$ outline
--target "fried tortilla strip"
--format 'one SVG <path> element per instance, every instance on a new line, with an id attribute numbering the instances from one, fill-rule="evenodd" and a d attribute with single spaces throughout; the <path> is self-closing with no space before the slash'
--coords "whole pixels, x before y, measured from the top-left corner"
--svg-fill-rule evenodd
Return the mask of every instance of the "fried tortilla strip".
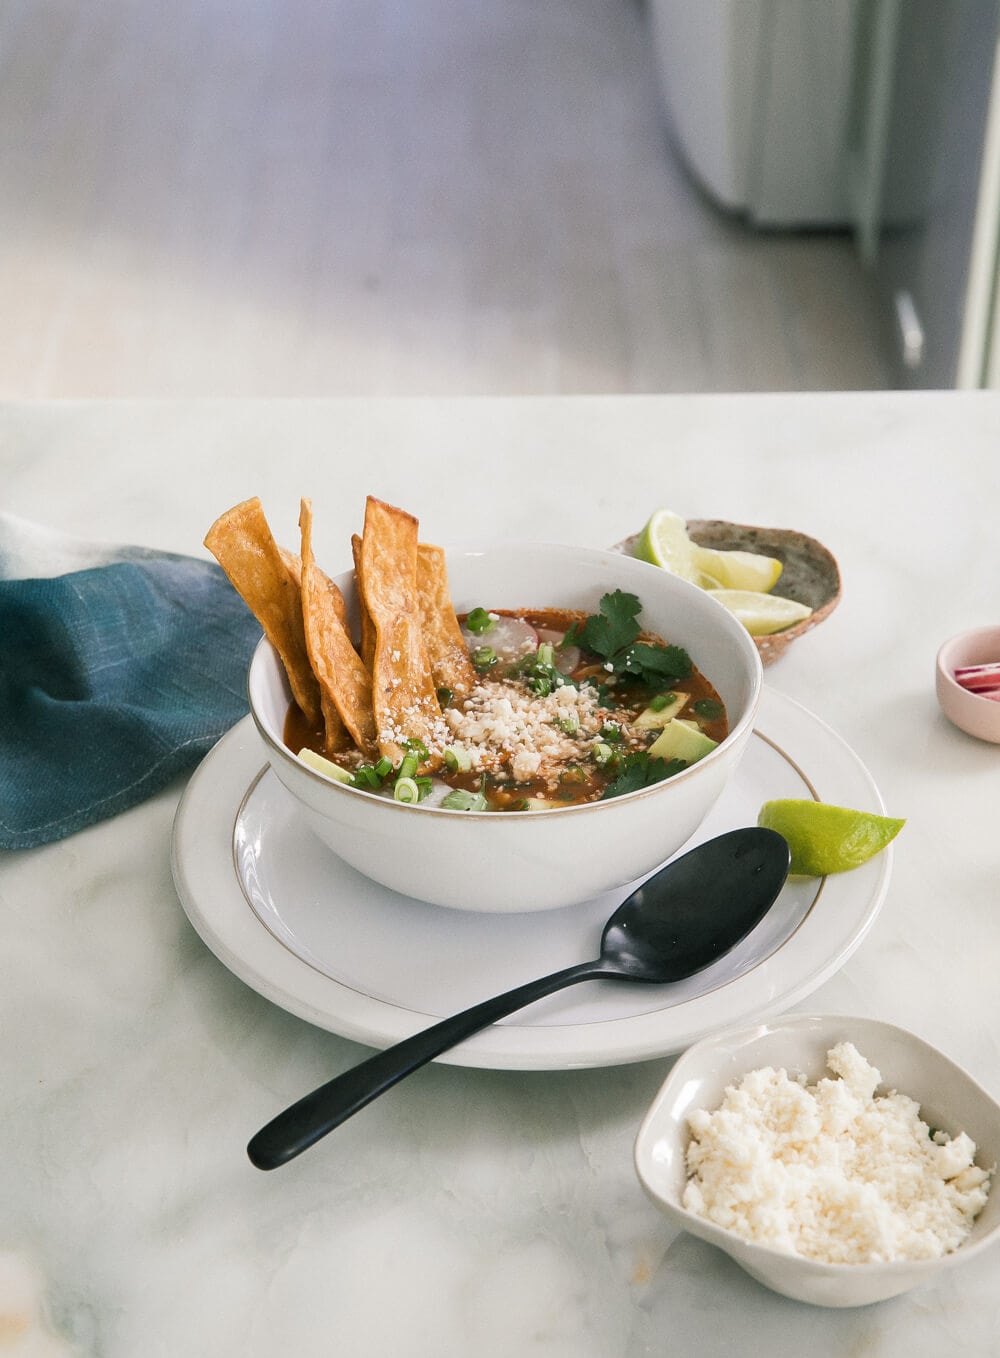
<path id="1" fill-rule="evenodd" d="M 362 540 L 359 535 L 353 533 L 351 541 L 355 568 L 355 578 L 357 599 L 360 622 L 360 656 L 370 674 L 373 668 L 375 648 L 375 628 L 366 605 L 362 583 L 362 565 L 361 552 Z"/>
<path id="2" fill-rule="evenodd" d="M 348 617 L 346 603 L 341 592 L 319 567 L 314 565 L 314 571 L 332 587 L 332 598 L 344 627 L 349 629 Z M 280 546 L 278 550 L 286 566 L 297 584 L 301 589 L 302 573 L 302 562 L 301 557 Z"/>
<path id="3" fill-rule="evenodd" d="M 434 683 L 464 697 L 471 693 L 477 682 L 477 674 L 471 662 L 467 645 L 460 629 L 449 590 L 444 549 L 422 542 L 418 547 L 418 596 L 422 633 L 431 666 Z"/>
<path id="4" fill-rule="evenodd" d="M 285 548 L 279 545 L 278 552 L 284 564 L 295 582 L 297 586 L 301 587 L 301 558 Z"/>
<path id="5" fill-rule="evenodd" d="M 403 741 L 420 739 L 433 752 L 436 728 L 440 726 L 441 712 L 422 634 L 417 597 L 417 521 L 408 513 L 368 496 L 361 547 L 361 590 L 376 633 L 372 678 L 372 697 L 380 752 L 398 764 L 404 754 Z M 421 767 L 432 770 L 440 765 L 440 754 L 433 754 Z"/>
<path id="6" fill-rule="evenodd" d="M 282 660 L 294 700 L 311 725 L 318 724 L 322 715 L 319 687 L 309 661 L 303 625 L 300 589 L 275 542 L 258 498 L 254 497 L 235 506 L 217 519 L 204 539 L 204 544 L 216 558 L 231 582 L 253 613 Z"/>
<path id="7" fill-rule="evenodd" d="M 347 732 L 359 750 L 370 760 L 376 751 L 375 726 L 371 695 L 371 677 L 355 650 L 342 618 L 347 615 L 340 589 L 316 565 L 312 547 L 312 508 L 310 500 L 302 499 L 300 511 L 302 607 L 306 642 L 313 669 L 319 683 L 326 730 L 326 752 L 333 753 L 345 746 Z"/>

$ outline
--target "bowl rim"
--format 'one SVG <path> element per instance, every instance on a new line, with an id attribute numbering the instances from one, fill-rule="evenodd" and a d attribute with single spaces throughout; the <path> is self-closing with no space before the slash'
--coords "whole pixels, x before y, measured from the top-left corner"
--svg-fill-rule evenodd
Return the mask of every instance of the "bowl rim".
<path id="1" fill-rule="evenodd" d="M 732 748 L 749 736 L 758 711 L 763 684 L 763 665 L 753 639 L 727 610 L 698 587 L 651 564 L 628 558 L 638 567 L 670 582 L 666 587 L 706 602 L 717 611 L 724 630 L 732 635 L 745 656 L 750 672 L 750 691 L 744 713 L 722 741 L 709 754 L 668 779 L 615 798 L 566 806 L 522 811 L 505 811 L 501 819 L 504 823 L 572 815 L 594 812 L 600 807 L 632 803 L 661 793 L 665 788 L 681 786 L 705 766 L 713 765 L 727 756 Z M 402 804 L 332 779 L 297 758 L 264 722 L 254 703 L 252 676 L 262 656 L 270 652 L 275 659 L 287 690 L 287 679 L 277 652 L 265 634 L 255 646 L 247 671 L 245 687 L 250 714 L 265 745 L 291 767 L 308 778 L 314 786 L 333 789 L 336 795 L 346 795 L 402 813 L 458 819 L 450 809 L 419 804 Z M 532 550 L 578 558 L 582 557 L 619 563 L 621 554 L 609 550 L 526 540 L 505 539 L 468 546 L 460 543 L 445 546 L 446 561 L 453 556 L 479 557 L 500 549 L 513 552 Z M 462 812 L 461 820 L 497 820 L 495 811 Z M 353 568 L 333 576 L 334 581 L 355 577 Z"/>
<path id="2" fill-rule="evenodd" d="M 769 1032 L 816 1028 L 818 1033 L 824 1025 L 850 1025 L 878 1029 L 928 1053 L 947 1065 L 1000 1116 L 1000 1102 L 964 1067 L 914 1031 L 876 1018 L 838 1013 L 798 1013 L 782 1014 L 755 1024 L 731 1026 L 699 1040 L 678 1057 L 652 1101 L 640 1125 L 632 1148 L 635 1173 L 648 1196 L 670 1215 L 686 1224 L 684 1228 L 730 1253 L 734 1250 L 751 1253 L 773 1262 L 776 1267 L 789 1264 L 816 1277 L 842 1278 L 864 1274 L 888 1279 L 904 1275 L 930 1274 L 944 1267 L 952 1267 L 995 1245 L 1000 1234 L 1000 1220 L 975 1242 L 967 1238 L 952 1251 L 932 1259 L 850 1263 L 822 1261 L 747 1239 L 686 1208 L 680 1200 L 655 1191 L 643 1169 L 648 1141 L 652 1149 L 652 1133 L 669 1091 L 702 1056 L 742 1037 L 762 1038 Z M 994 1166 L 990 1192 L 1000 1192 L 1000 1163 Z M 684 1124 L 670 1118 L 667 1125 L 674 1130 L 678 1143 L 684 1135 Z M 747 1064 L 747 1072 L 757 1067 Z"/>

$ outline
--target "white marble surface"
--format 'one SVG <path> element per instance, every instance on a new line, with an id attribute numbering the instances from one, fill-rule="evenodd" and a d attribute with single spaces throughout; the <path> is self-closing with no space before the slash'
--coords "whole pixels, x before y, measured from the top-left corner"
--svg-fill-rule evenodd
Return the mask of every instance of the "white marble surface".
<path id="1" fill-rule="evenodd" d="M 174 894 L 167 855 L 181 782 L 136 810 L 51 847 L 0 856 L 3 1210 L 0 1214 L 0 1354 L 86 1358 L 196 1358 L 343 1355 L 347 1358 L 637 1358 L 646 1354 L 891 1355 L 994 1354 L 1000 1351 L 1000 1251 L 947 1274 L 938 1285 L 863 1311 L 822 1312 L 772 1296 L 708 1246 L 671 1230 L 642 1195 L 631 1167 L 632 1138 L 669 1062 L 588 1071 L 527 1074 L 432 1066 L 377 1102 L 314 1151 L 270 1176 L 250 1168 L 244 1141 L 281 1104 L 363 1056 L 365 1049 L 285 1015 L 230 975 L 192 932 Z M 0 461 L 5 509 L 73 532 L 194 553 L 219 510 L 258 492 L 280 536 L 293 537 L 299 494 L 314 498 L 318 556 L 338 569 L 368 490 L 413 509 L 430 540 L 512 534 L 605 545 L 636 528 L 656 504 L 696 516 L 793 526 L 821 538 L 839 557 L 846 587 L 840 609 L 767 672 L 767 682 L 817 712 L 863 756 L 893 813 L 907 817 L 885 906 L 859 951 L 800 1008 L 870 1015 L 914 1028 L 1000 1094 L 997 986 L 1000 940 L 997 837 L 1000 749 L 964 737 L 938 714 L 932 689 L 936 646 L 956 630 L 997 621 L 996 516 L 1000 501 L 1000 399 L 988 394 L 605 398 L 455 401 L 0 406 Z"/>

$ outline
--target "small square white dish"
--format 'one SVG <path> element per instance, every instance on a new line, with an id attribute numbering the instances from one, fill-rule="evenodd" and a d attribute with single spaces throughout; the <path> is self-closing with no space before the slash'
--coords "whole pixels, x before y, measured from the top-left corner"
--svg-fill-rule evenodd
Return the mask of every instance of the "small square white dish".
<path id="1" fill-rule="evenodd" d="M 953 1135 L 964 1130 L 976 1144 L 976 1164 L 988 1169 L 1000 1164 L 1000 1105 L 971 1075 L 934 1047 L 904 1029 L 872 1019 L 833 1015 L 792 1014 L 769 1022 L 727 1030 L 698 1042 L 678 1059 L 653 1102 L 638 1132 L 634 1153 L 636 1172 L 646 1193 L 674 1224 L 724 1251 L 761 1284 L 789 1298 L 825 1307 L 855 1307 L 882 1301 L 930 1281 L 938 1272 L 961 1265 L 1000 1240 L 1000 1190 L 993 1181 L 988 1200 L 965 1241 L 954 1251 L 937 1259 L 865 1264 L 829 1264 L 749 1242 L 684 1208 L 682 1197 L 688 1176 L 684 1157 L 689 1140 L 688 1117 L 695 1109 L 716 1110 L 727 1088 L 749 1072 L 767 1066 L 785 1069 L 791 1078 L 803 1073 L 810 1084 L 827 1074 L 826 1055 L 838 1042 L 850 1042 L 883 1076 L 877 1094 L 893 1089 L 918 1101 L 922 1120 Z"/>

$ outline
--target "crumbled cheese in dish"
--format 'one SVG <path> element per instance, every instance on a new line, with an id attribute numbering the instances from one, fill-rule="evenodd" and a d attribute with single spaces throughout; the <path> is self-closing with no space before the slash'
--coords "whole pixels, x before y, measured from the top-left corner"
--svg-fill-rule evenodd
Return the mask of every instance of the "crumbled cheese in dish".
<path id="1" fill-rule="evenodd" d="M 881 1075 L 849 1042 L 830 1049 L 826 1064 L 840 1079 L 820 1079 L 814 1087 L 769 1066 L 752 1072 L 726 1091 L 722 1105 L 713 1114 L 701 1109 L 689 1117 L 688 1180 L 683 1197 L 685 1208 L 750 1241 L 830 1263 L 856 1263 L 935 1258 L 958 1247 L 987 1199 L 991 1173 L 974 1165 L 975 1143 L 963 1132 L 952 1138 L 921 1121 L 917 1102 L 896 1092 L 874 1097 Z"/>

